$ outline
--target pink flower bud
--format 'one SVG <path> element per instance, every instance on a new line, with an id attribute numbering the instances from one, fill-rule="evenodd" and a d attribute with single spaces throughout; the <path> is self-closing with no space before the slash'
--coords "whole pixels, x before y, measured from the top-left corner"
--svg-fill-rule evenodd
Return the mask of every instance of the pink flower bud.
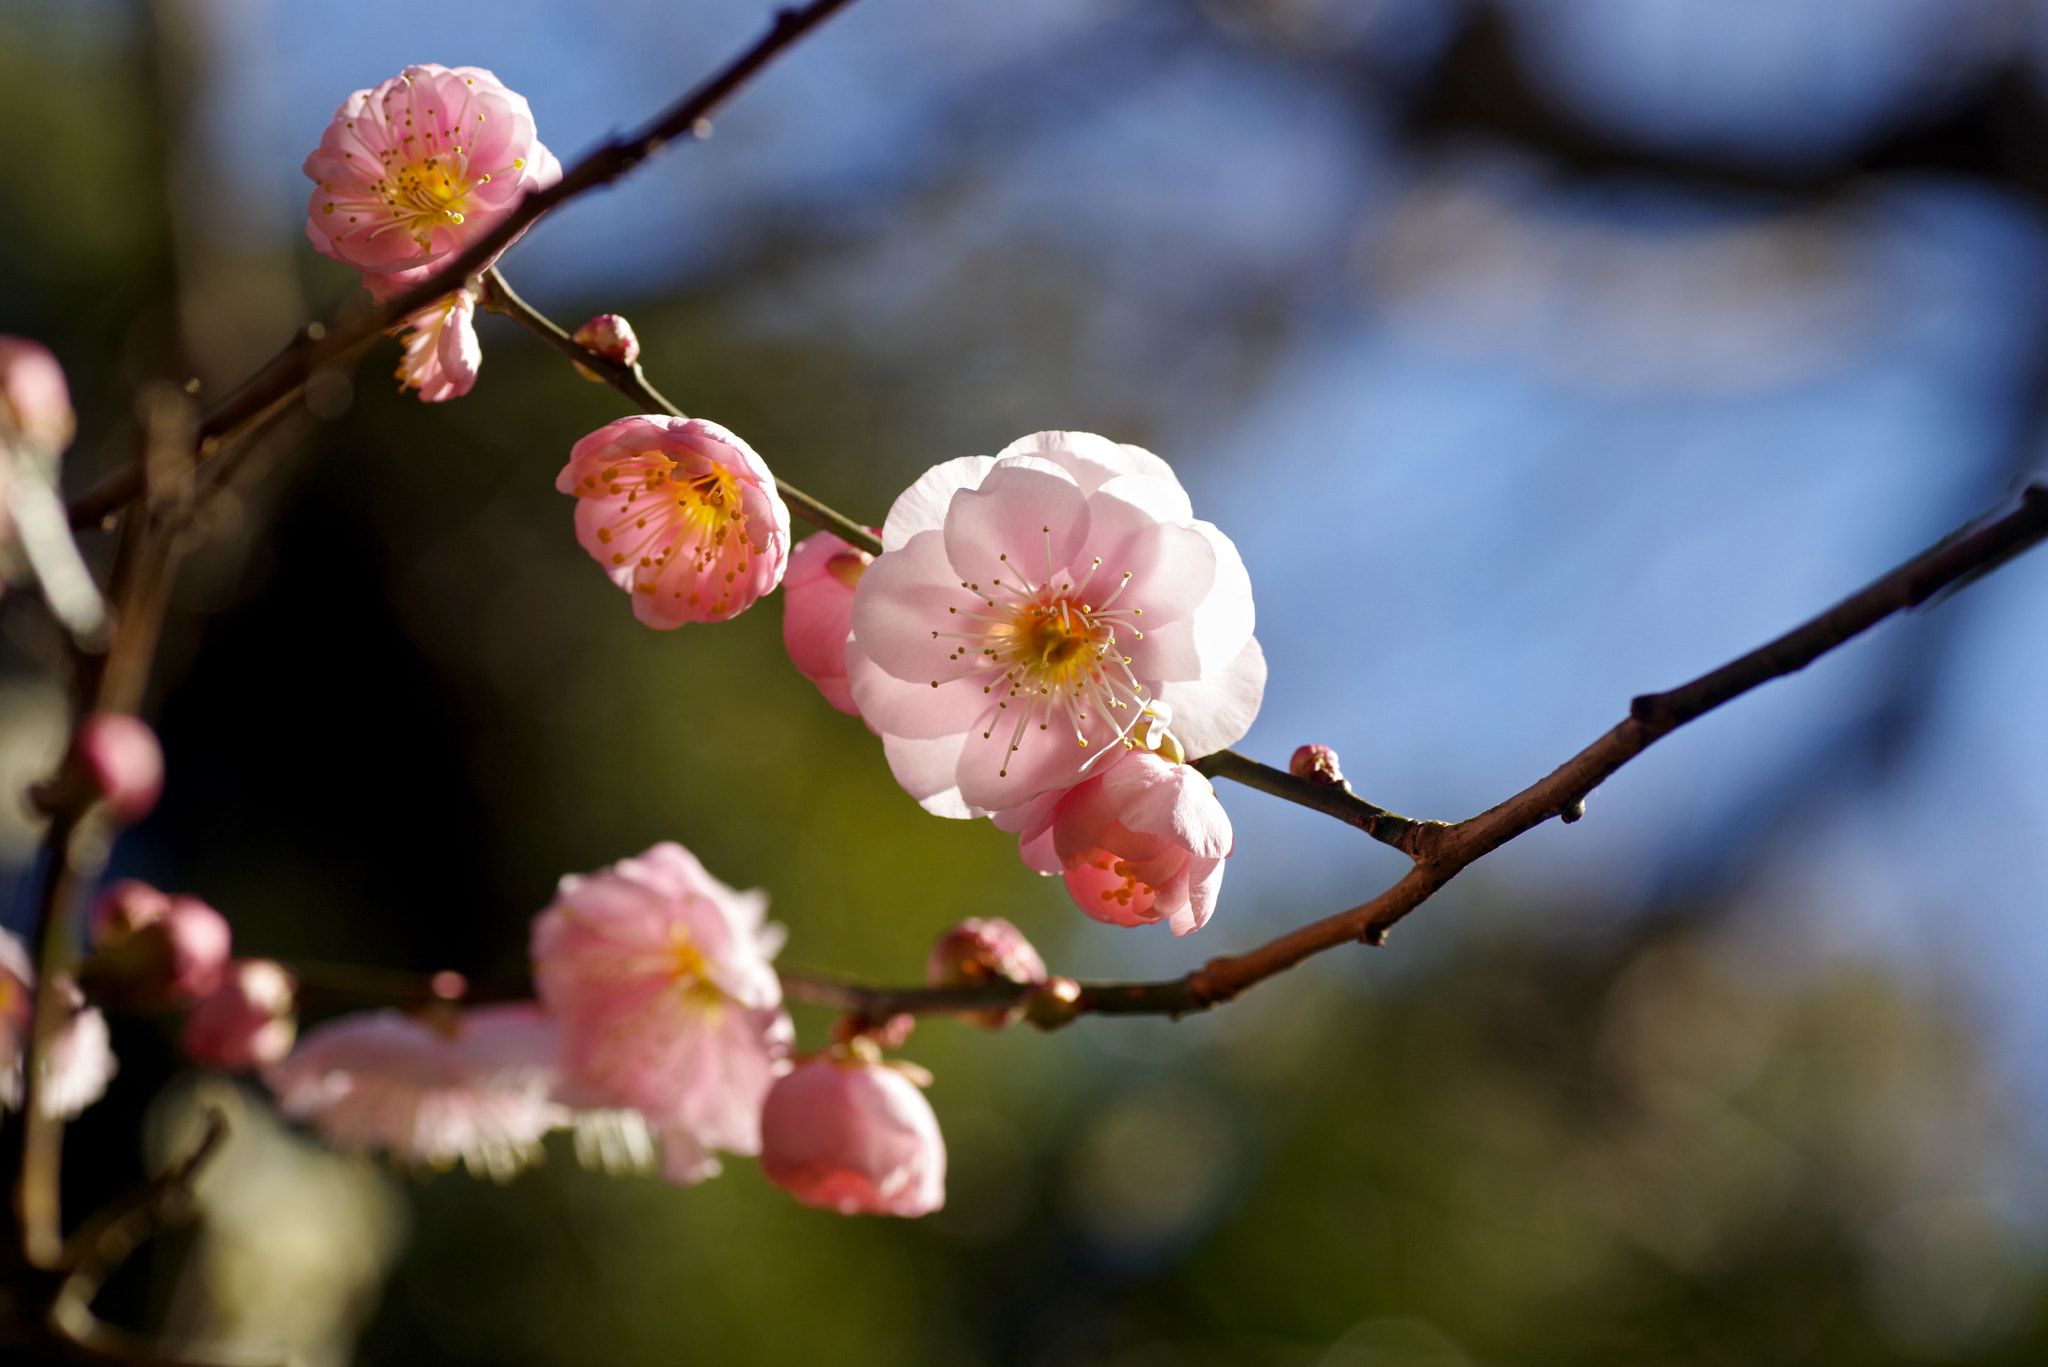
<path id="1" fill-rule="evenodd" d="M 799 543 L 792 554 L 784 579 L 784 642 L 793 664 L 814 684 L 833 707 L 850 715 L 859 715 L 849 684 L 846 650 L 856 589 L 873 557 L 829 532 L 818 532 Z"/>
<path id="2" fill-rule="evenodd" d="M 69 445 L 75 430 L 75 421 L 62 368 L 46 347 L 23 338 L 0 335 L 0 445 L 18 439 L 56 454 Z"/>
<path id="3" fill-rule="evenodd" d="M 998 982 L 1032 984 L 1045 982 L 1047 972 L 1041 957 L 1027 939 L 1007 919 L 997 918 L 969 918 L 949 930 L 934 943 L 927 960 L 926 981 L 936 986 L 980 986 Z M 1022 1005 L 1012 1009 L 962 1013 L 962 1018 L 988 1029 L 1002 1028 L 1021 1015 Z"/>
<path id="4" fill-rule="evenodd" d="M 89 928 L 92 942 L 96 950 L 118 948 L 143 927 L 160 920 L 170 908 L 171 896 L 139 880 L 123 879 L 109 885 L 96 901 L 89 914 Z"/>
<path id="5" fill-rule="evenodd" d="M 203 901 L 189 896 L 169 896 L 132 879 L 112 885 L 94 907 L 91 920 L 96 953 L 84 969 L 92 993 L 113 1004 L 135 1010 L 190 1005 L 218 990 L 229 961 L 232 936 L 226 918 Z"/>
<path id="6" fill-rule="evenodd" d="M 899 1068 L 852 1058 L 817 1056 L 776 1081 L 763 1107 L 761 1165 L 768 1178 L 807 1204 L 848 1214 L 863 1213 L 915 1217 L 938 1209 L 944 1204 L 945 1147 L 934 1113 L 916 1083 Z"/>
<path id="7" fill-rule="evenodd" d="M 198 1063 L 227 1071 L 239 1071 L 276 1064 L 289 1053 L 295 1034 L 295 980 L 281 965 L 269 960 L 239 960 L 228 966 L 222 986 L 193 1007 L 186 1020 L 181 1042 L 188 1056 Z"/>
<path id="8" fill-rule="evenodd" d="M 74 744 L 74 753 L 93 789 L 106 799 L 116 820 L 129 825 L 146 816 L 157 803 L 164 781 L 164 758 L 155 733 L 138 718 L 122 713 L 94 713 L 81 723 Z"/>
<path id="9" fill-rule="evenodd" d="M 601 314 L 590 319 L 572 334 L 573 340 L 587 349 L 620 365 L 630 366 L 636 363 L 640 354 L 640 345 L 630 324 L 624 317 L 614 314 Z M 585 369 L 584 373 L 591 379 L 601 382 L 603 378 Z"/>
<path id="10" fill-rule="evenodd" d="M 1330 747 L 1319 744 L 1305 744 L 1296 750 L 1290 760 L 1289 771 L 1294 776 L 1328 786 L 1341 786 L 1344 782 L 1337 753 Z"/>

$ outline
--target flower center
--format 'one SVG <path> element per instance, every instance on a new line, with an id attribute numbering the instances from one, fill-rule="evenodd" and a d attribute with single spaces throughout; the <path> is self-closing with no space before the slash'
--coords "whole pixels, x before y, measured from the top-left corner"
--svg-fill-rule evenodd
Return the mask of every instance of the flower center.
<path id="1" fill-rule="evenodd" d="M 1082 749 L 1090 748 L 1090 723 L 1109 726 L 1116 732 L 1111 744 L 1131 745 L 1131 731 L 1145 711 L 1145 690 L 1130 668 L 1132 661 L 1118 649 L 1119 629 L 1129 629 L 1134 640 L 1143 634 L 1125 619 L 1141 616 L 1142 608 L 1114 606 L 1132 577 L 1127 571 L 1098 606 L 1087 592 L 1102 564 L 1098 557 L 1078 582 L 1066 574 L 1054 574 L 1050 562 L 1050 528 L 1045 529 L 1048 547 L 1045 581 L 1034 585 L 1000 555 L 1002 577 L 991 578 L 988 588 L 964 581 L 960 586 L 979 596 L 991 612 L 948 607 L 948 615 L 962 615 L 986 624 L 978 631 L 932 631 L 933 639 L 952 638 L 964 642 L 948 658 L 965 664 L 964 673 L 930 681 L 933 687 L 971 677 L 998 700 L 996 718 L 981 735 L 990 741 L 1007 713 L 1017 716 L 998 777 L 1007 777 L 1007 755 L 1018 750 L 1029 727 L 1048 731 L 1057 718 Z"/>
<path id="2" fill-rule="evenodd" d="M 424 161 L 403 164 L 389 170 L 377 188 L 393 215 L 415 240 L 428 247 L 434 227 L 462 224 L 468 194 L 475 186 L 439 155 L 427 157 Z"/>
<path id="3" fill-rule="evenodd" d="M 608 561 L 615 568 L 635 565 L 634 590 L 652 597 L 661 591 L 664 576 L 673 569 L 685 569 L 691 581 L 669 587 L 669 595 L 701 607 L 706 591 L 712 595 L 711 614 L 723 615 L 732 603 L 729 587 L 747 568 L 751 548 L 739 479 L 722 464 L 705 459 L 703 472 L 676 478 L 677 462 L 657 453 L 643 451 L 583 479 L 577 490 L 578 497 L 613 501 L 613 515 L 596 529 L 597 540 L 613 549 Z"/>

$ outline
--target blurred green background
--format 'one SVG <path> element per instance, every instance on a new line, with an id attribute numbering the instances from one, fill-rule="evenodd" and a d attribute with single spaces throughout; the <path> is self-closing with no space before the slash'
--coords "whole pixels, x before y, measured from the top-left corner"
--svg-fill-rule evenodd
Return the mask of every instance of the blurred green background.
<path id="1" fill-rule="evenodd" d="M 183 1073 L 164 1023 L 117 1021 L 121 1078 L 71 1134 L 70 1210 L 104 1199 L 190 1128 L 197 1097 L 232 1107 L 236 1139 L 204 1186 L 197 1223 L 138 1256 L 102 1299 L 109 1317 L 228 1353 L 293 1342 L 309 1362 L 1401 1366 L 2038 1363 L 2048 1352 L 2037 1125 L 1962 980 L 1810 948 L 1791 892 L 1762 927 L 1741 871 L 1777 853 L 1738 819 L 1708 861 L 1647 885 L 1483 877 L 1377 952 L 1332 955 L 1211 1015 L 1181 1022 L 1088 1020 L 1052 1037 L 926 1021 L 904 1053 L 927 1067 L 952 1158 L 946 1211 L 914 1224 L 843 1218 L 795 1206 L 743 1160 L 692 1190 L 581 1172 L 566 1148 L 504 1190 L 461 1174 L 400 1175 L 328 1155 L 266 1121 L 257 1095 Z M 151 703 L 172 767 L 164 807 L 117 850 L 116 869 L 201 894 L 231 916 L 241 952 L 521 979 L 527 923 L 559 878 L 677 838 L 730 884 L 769 888 L 795 964 L 910 981 L 934 935 L 964 915 L 1011 917 L 1067 972 L 1177 971 L 1375 891 L 1397 867 L 1373 849 L 1295 856 L 1287 841 L 1336 838 L 1225 793 L 1273 872 L 1234 876 L 1218 921 L 1196 941 L 1135 949 L 1095 931 L 987 825 L 929 819 L 894 787 L 874 740 L 787 666 L 774 601 L 723 627 L 648 632 L 575 543 L 553 477 L 574 439 L 627 410 L 500 319 L 484 321 L 484 376 L 468 400 L 430 407 L 393 392 L 394 342 L 320 384 L 271 439 L 187 560 Z M 710 259 L 609 283 L 559 272 L 533 293 L 566 325 L 607 309 L 633 319 L 653 378 L 686 408 L 740 431 L 795 483 L 869 522 L 927 465 L 1057 425 L 1147 444 L 1252 411 L 1290 342 L 1314 331 L 1353 267 L 1327 243 L 1189 305 L 1134 320 L 1108 262 L 1029 233 L 975 232 L 958 205 L 1022 135 L 971 131 L 884 196 L 725 202 L 730 226 Z M 260 224 L 197 111 L 236 94 L 230 27 L 252 5 L 0 4 L 0 330 L 44 339 L 67 363 L 83 423 L 70 474 L 79 489 L 124 459 L 137 381 L 196 376 L 217 395 L 291 333 L 356 298 L 353 276 Z M 1516 59 L 1495 6 L 1443 6 L 1422 46 L 1366 22 L 1405 6 L 1227 3 L 1118 6 L 1088 60 L 1133 68 L 1195 32 L 1225 77 L 1354 59 L 1353 117 L 1414 150 L 1475 123 L 1577 173 L 1746 184 L 1830 202 L 1905 152 L 1873 141 L 1747 172 L 1721 148 L 1611 149 L 1527 91 L 1485 85 Z M 14 594 L 1 603 L 0 768 L 30 773 L 56 732 L 48 625 Z M 2038 147 L 2003 161 L 1940 144 L 1910 155 L 2027 196 Z M 931 250 L 933 279 L 882 309 L 861 298 L 876 258 Z M 1772 813 L 1827 799 L 1839 753 L 1795 754 Z M 1446 754 L 1487 744 L 1478 722 L 1433 740 Z M 1985 74 L 2004 116 L 2038 119 L 2034 95 L 2001 94 Z M 2017 419 L 1986 465 L 2033 447 Z M 1209 278 L 1166 246 L 1150 270 Z M 1332 465 L 1429 457 L 1328 450 Z M 1598 260 L 1551 264 L 1566 283 L 1601 274 Z M 821 1042 L 828 1019 L 799 1008 L 803 1042 Z M 625 124 L 649 111 L 625 100 L 594 117 Z M 673 88 L 716 58 L 675 58 Z M 1266 759 L 1312 736 L 1267 736 Z M 687 179 L 694 147 L 659 168 Z"/>

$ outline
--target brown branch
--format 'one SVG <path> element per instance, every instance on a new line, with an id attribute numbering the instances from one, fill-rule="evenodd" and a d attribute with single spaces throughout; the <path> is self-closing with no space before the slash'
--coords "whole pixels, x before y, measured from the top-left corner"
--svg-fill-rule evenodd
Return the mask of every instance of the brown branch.
<path id="1" fill-rule="evenodd" d="M 658 411 L 680 419 L 687 416 L 648 382 L 638 362 L 620 363 L 583 346 L 515 292 L 494 265 L 483 273 L 482 303 L 486 309 L 514 320 L 572 361 L 599 376 L 646 411 Z M 863 526 L 777 477 L 777 490 L 797 516 L 876 556 L 882 552 L 881 540 Z"/>
<path id="2" fill-rule="evenodd" d="M 1554 817 L 1576 820 L 1589 793 L 1643 750 L 1668 733 L 1772 679 L 1791 674 L 1897 612 L 1908 610 L 1973 579 L 2048 539 L 2048 487 L 2032 486 L 2023 491 L 2020 508 L 1992 522 L 1960 531 L 1806 623 L 1761 647 L 1676 689 L 1633 699 L 1629 717 L 1544 778 L 1489 810 L 1452 825 L 1410 822 L 1397 837 L 1379 836 L 1409 853 L 1416 863 L 1398 882 L 1365 903 L 1297 929 L 1244 954 L 1219 958 L 1180 978 L 1162 982 L 1083 985 L 1074 1013 L 1182 1015 L 1213 1007 L 1319 953 L 1350 943 L 1382 944 L 1387 931 L 1477 859 Z M 782 980 L 789 995 L 876 1018 L 900 1012 L 947 1012 L 960 1010 L 955 989 L 868 988 L 785 969 Z M 1206 771 L 1233 778 L 1246 773 L 1264 791 L 1277 789 L 1285 776 L 1237 756 L 1216 764 L 1213 755 L 1201 762 Z M 976 1009 L 1021 1003 L 1030 987 L 977 989 Z M 1392 816 L 1363 802 L 1370 813 L 1355 812 L 1348 803 L 1328 802 L 1324 808 L 1360 827 Z"/>
<path id="3" fill-rule="evenodd" d="M 294 398 L 319 367 L 337 362 L 354 347 L 397 325 L 405 316 L 454 291 L 481 272 L 532 223 L 570 199 L 621 178 L 679 136 L 707 137 L 709 117 L 776 57 L 851 1 L 814 0 L 806 6 L 779 10 L 769 30 L 756 43 L 638 132 L 606 142 L 585 156 L 554 185 L 525 195 L 512 213 L 427 280 L 370 309 L 327 326 L 311 325 L 249 380 L 208 411 L 201 424 L 198 456 L 202 462 L 278 403 Z M 83 496 L 71 509 L 73 527 L 91 527 L 141 494 L 145 476 L 134 465 Z"/>
<path id="4" fill-rule="evenodd" d="M 1196 762 L 1206 774 L 1230 778 L 1334 815 L 1409 854 L 1415 863 L 1398 881 L 1368 902 L 1293 930 L 1245 954 L 1217 958 L 1181 978 L 1155 982 L 1082 984 L 1077 996 L 1030 1018 L 1054 1026 L 1081 1014 L 1179 1016 L 1211 1008 L 1319 953 L 1351 943 L 1382 944 L 1387 931 L 1477 859 L 1551 818 L 1578 819 L 1587 794 L 1657 739 L 1769 680 L 1794 672 L 1888 617 L 1962 585 L 2048 538 L 2048 488 L 2029 487 L 2015 512 L 1981 527 L 1966 528 L 1791 632 L 1679 688 L 1634 699 L 1629 717 L 1537 783 L 1481 814 L 1454 824 L 1409 820 L 1355 797 L 1346 787 L 1314 784 L 1226 750 Z M 882 1022 L 897 1014 L 982 1013 L 1027 1005 L 1040 989 L 1030 984 L 941 987 L 871 985 L 786 966 L 778 971 L 786 997 Z M 308 972 L 329 974 L 350 993 L 416 1004 L 434 995 L 424 975 L 326 965 Z"/>

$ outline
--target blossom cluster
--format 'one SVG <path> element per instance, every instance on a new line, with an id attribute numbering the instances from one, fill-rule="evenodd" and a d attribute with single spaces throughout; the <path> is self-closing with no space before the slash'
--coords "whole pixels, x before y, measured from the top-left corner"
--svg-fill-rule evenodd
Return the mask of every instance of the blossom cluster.
<path id="1" fill-rule="evenodd" d="M 793 546 L 789 508 L 770 466 L 736 433 L 705 419 L 635 414 L 576 441 L 555 482 L 574 501 L 574 535 L 648 627 L 729 620 L 780 586 L 786 651 L 832 707 L 861 719 L 898 784 L 928 812 L 1013 832 L 1026 867 L 1059 879 L 1085 915 L 1113 925 L 1199 930 L 1214 913 L 1233 836 L 1229 818 L 1191 759 L 1229 747 L 1253 724 L 1266 683 L 1247 570 L 1228 536 L 1200 517 L 1167 461 L 1086 432 L 1039 431 L 992 455 L 943 461 L 899 495 L 865 547 L 823 531 Z M 921 1068 L 883 1055 L 902 1044 L 911 1020 L 844 1019 L 825 1049 L 799 1054 L 774 960 L 783 940 L 762 892 L 731 889 L 679 844 L 666 842 L 592 873 L 567 876 L 531 926 L 532 999 L 472 1004 L 455 974 L 407 1006 L 329 1018 L 297 1037 L 298 980 L 284 963 L 233 957 L 229 922 L 203 900 L 124 879 L 103 890 L 90 915 L 90 955 L 40 994 L 65 1015 L 30 1047 L 38 979 L 26 944 L 0 932 L 0 1101 L 70 1116 L 100 1096 L 115 1070 L 102 1009 L 183 1013 L 181 1041 L 195 1063 L 259 1075 L 283 1111 L 344 1148 L 506 1180 L 543 1156 L 546 1135 L 566 1129 L 585 1161 L 693 1184 L 719 1171 L 720 1155 L 758 1155 L 764 1174 L 803 1201 L 835 1211 L 920 1216 L 944 1202 L 945 1150 Z M 420 65 L 346 99 L 308 160 L 310 241 L 386 301 L 432 277 L 562 174 L 525 101 L 482 68 Z M 1080 997 L 1006 921 L 964 920 L 934 944 L 926 974 L 941 988 L 1015 986 L 964 1017 L 985 1027 L 1069 1020 Z M 155 736 L 133 716 L 83 717 L 54 789 L 128 824 L 150 811 L 165 780 Z M 474 324 L 481 286 L 474 276 L 405 319 L 400 380 L 432 403 L 469 393 L 482 361 Z M 73 430 L 61 369 L 39 346 L 0 338 L 0 451 L 56 452 Z M 638 366 L 639 344 L 626 320 L 607 313 L 574 334 L 598 369 Z M 1332 756 L 1315 781 L 1341 782 Z"/>

